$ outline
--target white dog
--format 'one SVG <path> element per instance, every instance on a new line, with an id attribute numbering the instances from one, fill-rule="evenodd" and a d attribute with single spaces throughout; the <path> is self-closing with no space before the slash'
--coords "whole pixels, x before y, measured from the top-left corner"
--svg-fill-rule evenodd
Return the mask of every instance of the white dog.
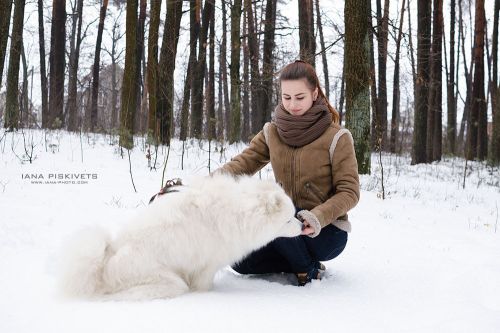
<path id="1" fill-rule="evenodd" d="M 190 291 L 205 291 L 211 288 L 216 271 L 239 260 L 277 237 L 294 237 L 300 235 L 302 224 L 294 217 L 295 209 L 291 200 L 277 184 L 245 177 L 235 179 L 230 176 L 219 175 L 196 180 L 187 186 L 178 187 L 179 191 L 160 196 L 113 240 L 105 230 L 98 228 L 81 232 L 68 250 L 64 268 L 63 287 L 67 295 L 81 297 L 95 297 L 115 299 L 136 300 L 174 297 Z"/>

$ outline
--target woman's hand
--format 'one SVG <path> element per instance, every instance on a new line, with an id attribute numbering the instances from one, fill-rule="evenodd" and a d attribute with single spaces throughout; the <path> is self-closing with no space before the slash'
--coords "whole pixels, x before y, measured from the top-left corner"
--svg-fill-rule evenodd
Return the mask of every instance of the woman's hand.
<path id="1" fill-rule="evenodd" d="M 301 235 L 309 235 L 314 234 L 315 230 L 313 226 L 309 224 L 309 222 L 308 221 L 304 219 L 302 222 L 304 226 L 303 225 L 303 229 Z"/>

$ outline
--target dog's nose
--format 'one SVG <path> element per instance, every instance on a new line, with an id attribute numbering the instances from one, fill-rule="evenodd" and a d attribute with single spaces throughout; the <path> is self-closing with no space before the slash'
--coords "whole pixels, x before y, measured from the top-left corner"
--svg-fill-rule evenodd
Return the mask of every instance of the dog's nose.
<path id="1" fill-rule="evenodd" d="M 300 220 L 294 217 L 293 217 L 289 220 L 289 224 L 290 223 L 300 224 L 301 225 L 301 229 L 304 230 L 305 226 Z"/>

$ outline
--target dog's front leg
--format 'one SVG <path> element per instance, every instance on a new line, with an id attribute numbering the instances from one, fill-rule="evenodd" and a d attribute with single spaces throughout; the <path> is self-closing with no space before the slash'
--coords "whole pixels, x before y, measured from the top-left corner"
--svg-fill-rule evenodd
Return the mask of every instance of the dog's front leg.
<path id="1" fill-rule="evenodd" d="M 193 291 L 207 291 L 213 288 L 213 281 L 216 271 L 216 270 L 208 268 L 204 268 L 204 269 L 197 271 L 193 276 L 190 282 L 190 289 Z"/>

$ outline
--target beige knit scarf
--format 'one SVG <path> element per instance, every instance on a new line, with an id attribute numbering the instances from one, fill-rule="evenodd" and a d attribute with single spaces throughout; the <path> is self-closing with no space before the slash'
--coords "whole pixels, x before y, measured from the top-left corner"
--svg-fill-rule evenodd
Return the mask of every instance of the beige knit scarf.
<path id="1" fill-rule="evenodd" d="M 318 98 L 313 104 L 311 108 L 304 114 L 300 116 L 293 115 L 286 111 L 281 103 L 275 108 L 274 123 L 276 124 L 279 136 L 286 144 L 295 147 L 301 147 L 312 142 L 322 135 L 332 122 L 332 116 L 324 99 Z"/>

